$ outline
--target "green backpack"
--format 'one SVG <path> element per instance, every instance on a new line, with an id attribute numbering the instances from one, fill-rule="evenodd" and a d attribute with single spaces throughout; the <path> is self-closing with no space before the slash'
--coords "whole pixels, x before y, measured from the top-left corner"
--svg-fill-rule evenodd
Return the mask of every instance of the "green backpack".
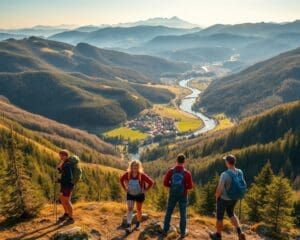
<path id="1" fill-rule="evenodd" d="M 81 179 L 82 175 L 82 170 L 79 165 L 80 160 L 78 156 L 74 155 L 72 156 L 68 159 L 72 166 L 72 182 L 74 185 Z"/>

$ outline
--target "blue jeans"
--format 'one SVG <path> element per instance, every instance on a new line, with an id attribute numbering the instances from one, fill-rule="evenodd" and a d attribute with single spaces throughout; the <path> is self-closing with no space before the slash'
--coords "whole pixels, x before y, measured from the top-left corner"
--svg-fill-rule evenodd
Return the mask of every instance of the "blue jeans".
<path id="1" fill-rule="evenodd" d="M 185 235 L 186 231 L 186 222 L 187 218 L 186 214 L 187 202 L 187 196 L 183 196 L 179 197 L 169 196 L 167 209 L 166 212 L 164 222 L 164 227 L 163 231 L 166 233 L 168 232 L 170 228 L 170 224 L 171 218 L 173 211 L 176 206 L 177 202 L 179 204 L 180 218 L 180 229 L 181 235 Z"/>

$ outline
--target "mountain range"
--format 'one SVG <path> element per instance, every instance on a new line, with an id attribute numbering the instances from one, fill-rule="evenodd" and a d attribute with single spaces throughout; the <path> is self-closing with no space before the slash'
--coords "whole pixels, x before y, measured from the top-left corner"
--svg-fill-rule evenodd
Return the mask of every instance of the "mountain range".
<path id="1" fill-rule="evenodd" d="M 170 18 L 156 18 L 130 23 L 125 23 L 110 25 L 89 25 L 77 27 L 78 28 L 63 26 L 57 27 L 37 26 L 31 29 L 7 30 L 0 31 L 0 40 L 11 38 L 20 39 L 30 35 L 47 37 L 52 40 L 60 41 L 74 45 L 81 43 L 86 43 L 100 47 L 135 54 L 149 55 L 166 58 L 174 61 L 184 61 L 193 64 L 202 64 L 206 61 L 210 63 L 224 63 L 224 66 L 232 70 L 237 71 L 245 68 L 255 63 L 269 58 L 283 52 L 288 51 L 300 46 L 300 21 L 281 23 L 268 23 L 264 22 L 254 23 L 245 23 L 232 25 L 220 24 L 216 24 L 203 29 L 182 20 L 177 17 Z M 235 62 L 228 62 L 228 52 L 230 52 L 237 57 Z M 48 34 L 52 31 L 55 34 Z M 221 50 L 220 55 L 217 50 Z"/>
<path id="2" fill-rule="evenodd" d="M 230 48 L 234 54 L 239 55 L 239 59 L 240 65 L 248 66 L 258 61 L 264 60 L 286 51 L 291 50 L 300 46 L 300 20 L 288 23 L 248 23 L 233 25 L 226 25 L 218 24 L 193 33 L 189 33 L 175 36 L 171 35 L 161 36 L 157 36 L 143 45 L 143 46 L 131 48 L 125 51 L 127 51 L 131 53 L 148 54 L 159 56 L 168 57 L 168 59 L 184 60 L 195 63 L 203 63 L 202 58 L 196 59 L 189 56 L 191 49 L 203 49 L 203 53 L 205 53 L 206 49 L 221 47 L 226 48 Z M 210 62 L 222 62 L 228 60 L 227 56 L 215 55 Z M 173 52 L 178 52 L 174 57 Z"/>
<path id="3" fill-rule="evenodd" d="M 194 32 L 200 29 L 171 28 L 164 26 L 148 26 L 139 25 L 131 27 L 111 27 L 101 28 L 94 31 L 84 32 L 76 30 L 63 32 L 50 36 L 49 39 L 69 43 L 74 45 L 83 42 L 91 44 L 99 47 L 112 48 L 128 48 L 138 46 L 152 39 L 157 36 L 170 35 L 179 35 Z"/>
<path id="4" fill-rule="evenodd" d="M 32 27 L 11 29 L 8 28 L 4 29 L 0 29 L 0 33 L 3 33 L 2 38 L 0 34 L 0 40 L 4 40 L 13 37 L 16 39 L 20 39 L 26 37 L 34 36 L 47 38 L 52 35 L 67 31 L 73 30 L 83 32 L 89 32 L 98 30 L 104 28 L 113 27 L 111 28 L 118 27 L 134 27 L 143 25 L 144 26 L 163 26 L 171 28 L 185 28 L 187 29 L 196 28 L 200 29 L 199 25 L 190 23 L 179 18 L 175 16 L 170 18 L 160 18 L 160 17 L 128 23 L 111 24 L 91 25 L 85 25 L 81 26 L 71 25 L 47 26 L 43 25 L 37 25 Z M 7 34 L 6 36 L 3 34 Z"/>

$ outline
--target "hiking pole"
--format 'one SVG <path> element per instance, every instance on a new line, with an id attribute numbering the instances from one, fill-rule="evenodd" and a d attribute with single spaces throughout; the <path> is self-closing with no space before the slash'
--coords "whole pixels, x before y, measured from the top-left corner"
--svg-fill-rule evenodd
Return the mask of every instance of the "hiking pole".
<path id="1" fill-rule="evenodd" d="M 56 192 L 56 188 L 57 182 L 56 177 L 56 173 L 54 172 L 53 178 L 54 182 L 53 197 L 53 216 L 55 220 L 56 223 L 57 221 L 57 205 Z"/>

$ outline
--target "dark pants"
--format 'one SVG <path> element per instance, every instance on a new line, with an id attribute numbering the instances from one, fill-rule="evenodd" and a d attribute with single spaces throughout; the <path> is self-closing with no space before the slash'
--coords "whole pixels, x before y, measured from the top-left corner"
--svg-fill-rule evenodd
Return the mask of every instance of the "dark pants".
<path id="1" fill-rule="evenodd" d="M 164 223 L 164 227 L 163 231 L 166 233 L 169 231 L 171 218 L 174 208 L 175 208 L 177 203 L 179 204 L 180 218 L 180 227 L 181 235 L 184 235 L 186 232 L 186 221 L 187 217 L 186 214 L 187 202 L 187 198 L 188 197 L 184 196 L 179 197 L 169 196 L 167 210 L 165 216 Z"/>
<path id="2" fill-rule="evenodd" d="M 224 200 L 220 198 L 219 198 L 217 202 L 217 219 L 218 221 L 222 221 L 224 219 L 225 211 L 230 219 L 231 218 L 234 216 L 234 209 L 237 202 L 237 200 Z"/>

